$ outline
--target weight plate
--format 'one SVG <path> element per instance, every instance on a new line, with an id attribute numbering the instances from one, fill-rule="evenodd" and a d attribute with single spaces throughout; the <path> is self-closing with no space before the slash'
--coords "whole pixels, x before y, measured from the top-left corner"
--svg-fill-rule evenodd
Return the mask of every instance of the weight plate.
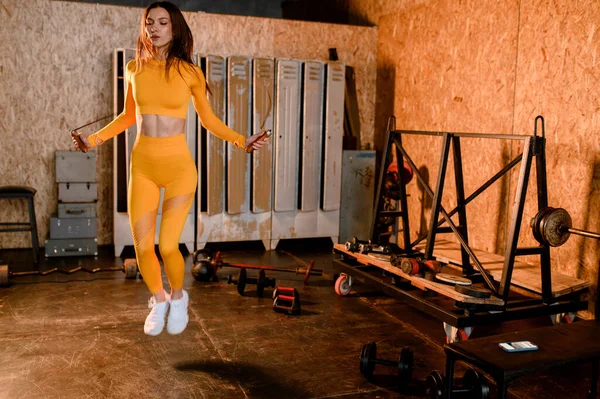
<path id="1" fill-rule="evenodd" d="M 534 237 L 539 243 L 544 244 L 543 239 L 540 233 L 540 223 L 543 218 L 545 214 L 553 210 L 554 208 L 547 207 L 542 209 L 536 214 L 536 215 L 530 222 L 530 227 L 532 228 L 532 232 Z"/>
<path id="2" fill-rule="evenodd" d="M 403 257 L 400 256 L 396 254 L 392 254 L 390 258 L 390 262 L 392 266 L 396 267 L 400 267 Z"/>
<path id="3" fill-rule="evenodd" d="M 9 266 L 7 265 L 0 265 L 0 287 L 4 287 L 8 286 L 9 282 Z"/>
<path id="4" fill-rule="evenodd" d="M 437 273 L 436 275 L 436 279 L 444 282 L 453 284 L 462 285 L 471 285 L 472 281 L 466 278 L 446 273 Z"/>
<path id="5" fill-rule="evenodd" d="M 356 252 L 358 250 L 358 246 L 357 245 L 352 243 L 348 241 L 345 244 L 345 249 L 348 251 L 352 252 Z"/>
<path id="6" fill-rule="evenodd" d="M 414 355 L 412 349 L 408 347 L 401 349 L 401 351 L 398 366 L 398 372 L 399 382 L 401 386 L 408 384 L 412 376 L 414 365 Z"/>
<path id="7" fill-rule="evenodd" d="M 562 208 L 557 208 L 552 210 L 552 212 L 547 213 L 540 223 L 540 234 L 544 242 L 553 247 L 557 247 L 566 243 L 570 236 L 570 233 L 564 230 L 572 227 L 572 221 L 568 212 Z"/>
<path id="8" fill-rule="evenodd" d="M 266 278 L 266 274 L 264 270 L 260 270 L 259 275 L 257 282 L 257 295 L 258 297 L 262 297 L 264 292 L 264 288 L 265 288 L 267 282 Z"/>
<path id="9" fill-rule="evenodd" d="M 456 285 L 455 287 L 455 291 L 456 291 L 465 295 L 466 295 L 478 298 L 489 298 L 491 295 L 491 291 L 485 288 L 481 287 L 466 286 L 460 285 Z"/>
<path id="10" fill-rule="evenodd" d="M 419 271 L 419 263 L 416 259 L 412 258 L 403 258 L 400 265 L 401 269 L 405 274 L 412 275 L 417 274 Z"/>
<path id="11" fill-rule="evenodd" d="M 239 294 L 243 296 L 244 294 L 247 278 L 247 274 L 246 269 L 242 268 L 239 273 L 238 276 L 237 290 Z"/>
<path id="12" fill-rule="evenodd" d="M 433 371 L 426 379 L 425 385 L 426 387 L 426 396 L 431 399 L 444 399 L 444 393 L 445 389 L 444 384 L 444 379 L 442 375 L 439 371 Z"/>
<path id="13" fill-rule="evenodd" d="M 471 398 L 476 399 L 489 399 L 489 388 L 482 376 L 473 369 L 468 369 L 465 373 L 463 377 L 463 387 L 471 392 Z"/>
<path id="14" fill-rule="evenodd" d="M 371 342 L 364 345 L 361 353 L 360 362 L 360 371 L 363 376 L 368 379 L 372 377 L 375 368 L 375 364 L 374 360 L 376 359 L 376 342 Z"/>
<path id="15" fill-rule="evenodd" d="M 430 260 L 432 259 L 425 261 L 424 264 L 427 268 L 436 273 L 442 272 L 441 271 L 443 266 L 441 262 L 434 260 Z"/>

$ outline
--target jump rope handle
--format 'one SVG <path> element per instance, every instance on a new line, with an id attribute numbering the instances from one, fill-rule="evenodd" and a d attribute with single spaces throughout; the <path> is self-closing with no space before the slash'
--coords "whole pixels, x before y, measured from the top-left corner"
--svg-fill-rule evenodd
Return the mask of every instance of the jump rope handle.
<path id="1" fill-rule="evenodd" d="M 263 132 L 262 133 L 256 141 L 257 142 L 262 141 L 268 139 L 272 134 L 272 130 L 270 129 L 268 129 Z M 245 151 L 248 153 L 252 153 L 253 151 L 252 145 L 248 147 L 246 147 Z"/>

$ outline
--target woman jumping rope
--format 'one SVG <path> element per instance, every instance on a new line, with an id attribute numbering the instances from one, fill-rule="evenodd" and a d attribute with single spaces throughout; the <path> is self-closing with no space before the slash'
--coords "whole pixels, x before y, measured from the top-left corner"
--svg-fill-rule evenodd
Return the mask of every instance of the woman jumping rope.
<path id="1" fill-rule="evenodd" d="M 150 312 L 145 320 L 144 333 L 155 336 L 161 333 L 166 321 L 168 334 L 179 334 L 187 327 L 189 294 L 183 289 L 184 271 L 184 259 L 179 250 L 179 240 L 194 197 L 197 184 L 197 170 L 183 133 L 190 96 L 204 128 L 242 150 L 257 150 L 265 143 L 263 132 L 246 138 L 228 127 L 214 115 L 207 98 L 207 85 L 202 70 L 192 62 L 193 42 L 192 34 L 180 10 L 167 0 L 150 4 L 144 11 L 136 51 L 136 59 L 126 65 L 126 97 L 123 112 L 104 128 L 91 135 L 75 131 L 71 133 L 75 147 L 85 152 L 122 132 L 137 122 L 138 135 L 131 154 L 131 165 L 128 192 L 128 209 L 138 267 L 152 296 L 149 302 Z M 159 239 L 159 249 L 171 290 L 169 295 L 163 289 L 160 264 L 154 250 L 154 241 L 161 186 L 165 189 Z"/>

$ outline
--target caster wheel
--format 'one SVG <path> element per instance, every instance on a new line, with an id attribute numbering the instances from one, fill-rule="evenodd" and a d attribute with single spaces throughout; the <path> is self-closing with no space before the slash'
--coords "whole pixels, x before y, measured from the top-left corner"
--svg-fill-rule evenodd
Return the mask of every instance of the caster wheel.
<path id="1" fill-rule="evenodd" d="M 343 273 L 337 278 L 335 285 L 335 291 L 338 295 L 343 296 L 345 296 L 351 291 L 352 283 L 351 277 Z"/>

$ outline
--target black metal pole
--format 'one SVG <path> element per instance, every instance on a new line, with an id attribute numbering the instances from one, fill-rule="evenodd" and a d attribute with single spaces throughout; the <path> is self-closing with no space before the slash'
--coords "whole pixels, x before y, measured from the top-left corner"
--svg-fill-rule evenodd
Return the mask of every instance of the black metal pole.
<path id="1" fill-rule="evenodd" d="M 431 215 L 425 253 L 425 259 L 431 259 L 433 256 L 433 250 L 435 242 L 437 226 L 437 222 L 441 208 L 441 203 L 443 195 L 443 192 L 448 161 L 451 135 L 445 134 L 443 140 L 438 173 L 435 192 L 434 191 Z"/>
<path id="2" fill-rule="evenodd" d="M 465 197 L 464 190 L 464 183 L 460 138 L 455 136 L 456 137 L 452 137 L 454 169 L 457 200 L 457 205 L 459 221 L 459 230 L 463 236 L 466 243 L 468 244 L 468 232 Z M 469 256 L 465 248 L 461 246 L 461 259 L 463 270 L 463 274 L 467 275 L 472 274 L 473 268 L 470 263 Z"/>
<path id="3" fill-rule="evenodd" d="M 531 136 L 530 139 L 525 141 L 523 152 L 524 162 L 522 162 L 519 178 L 515 195 L 515 199 L 513 209 L 505 251 L 503 270 L 499 291 L 505 301 L 508 299 L 515 256 L 517 249 L 519 234 L 523 211 L 527 190 L 528 181 L 532 162 L 532 145 L 533 139 Z"/>

